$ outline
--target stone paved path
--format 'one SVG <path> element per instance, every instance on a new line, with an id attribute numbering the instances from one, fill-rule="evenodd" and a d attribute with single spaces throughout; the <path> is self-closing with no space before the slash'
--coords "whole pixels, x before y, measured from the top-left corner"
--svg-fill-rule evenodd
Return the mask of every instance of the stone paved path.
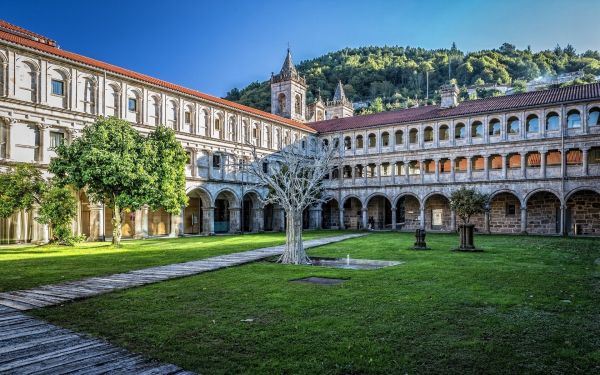
<path id="1" fill-rule="evenodd" d="M 60 304 L 74 300 L 98 295 L 114 291 L 158 282 L 170 279 L 193 275 L 226 267 L 234 266 L 259 260 L 268 257 L 281 254 L 285 245 L 276 246 L 212 257 L 200 260 L 153 267 L 105 276 L 98 276 L 75 281 L 41 286 L 30 289 L 0 293 L 0 305 L 23 311 Z M 310 248 L 340 241 L 364 235 L 359 233 L 315 239 L 304 241 L 305 248 Z"/>
<path id="2" fill-rule="evenodd" d="M 43 286 L 25 290 L 0 293 L 0 374 L 102 374 L 106 373 L 127 374 L 191 374 L 174 365 L 151 362 L 139 356 L 100 340 L 91 338 L 28 316 L 20 311 L 50 306 L 114 291 L 196 274 L 251 262 L 283 253 L 283 245 L 218 256 L 196 261 L 154 267 L 106 276 L 93 277 L 77 281 Z M 305 248 L 315 247 L 364 235 L 365 234 L 351 234 L 305 241 Z"/>

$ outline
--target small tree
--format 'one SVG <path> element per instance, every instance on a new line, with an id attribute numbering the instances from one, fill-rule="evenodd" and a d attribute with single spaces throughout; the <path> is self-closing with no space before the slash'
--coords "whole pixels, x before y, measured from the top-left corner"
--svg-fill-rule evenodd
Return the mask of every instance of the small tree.
<path id="1" fill-rule="evenodd" d="M 286 213 L 286 244 L 284 252 L 279 259 L 280 263 L 295 264 L 308 264 L 310 260 L 303 247 L 302 234 L 302 215 L 305 208 L 315 204 L 323 203 L 327 201 L 323 196 L 324 187 L 322 183 L 323 178 L 328 174 L 335 159 L 339 165 L 339 144 L 332 148 L 325 144 L 312 146 L 308 152 L 298 144 L 294 144 L 285 148 L 271 158 L 277 162 L 275 163 L 258 155 L 255 148 L 253 148 L 253 162 L 248 167 L 250 174 L 257 178 L 259 186 L 263 186 L 269 189 L 269 193 L 264 203 L 272 203 L 280 205 Z"/>
<path id="2" fill-rule="evenodd" d="M 75 140 L 69 145 L 62 145 L 57 148 L 57 157 L 51 161 L 50 169 L 63 185 L 70 184 L 80 189 L 85 187 L 91 200 L 103 203 L 112 208 L 113 245 L 120 246 L 122 217 L 125 211 L 138 209 L 147 204 L 154 209 L 162 206 L 169 212 L 178 212 L 186 202 L 184 172 L 186 156 L 184 150 L 176 140 L 172 130 L 160 126 L 147 138 L 140 135 L 127 121 L 114 118 L 100 118 L 92 125 L 85 128 L 81 137 Z"/>
<path id="3" fill-rule="evenodd" d="M 473 226 L 470 222 L 471 217 L 476 214 L 484 212 L 489 198 L 487 194 L 483 194 L 476 190 L 462 188 L 452 193 L 450 199 L 450 207 L 463 222 L 459 229 L 461 243 L 460 250 L 471 250 L 475 249 L 473 242 Z"/>
<path id="4" fill-rule="evenodd" d="M 51 242 L 63 245 L 67 245 L 71 246 L 83 239 L 79 236 L 74 236 L 72 232 L 71 225 L 77 214 L 77 203 L 72 190 L 66 187 L 57 186 L 51 182 L 42 195 L 42 204 L 39 211 L 39 215 L 36 219 L 38 222 L 49 225 L 52 231 L 52 237 Z"/>
<path id="5" fill-rule="evenodd" d="M 0 218 L 8 218 L 16 211 L 21 209 L 30 210 L 34 204 L 40 204 L 42 195 L 44 191 L 46 183 L 42 177 L 40 170 L 30 165 L 20 164 L 11 168 L 4 173 L 0 173 Z"/>

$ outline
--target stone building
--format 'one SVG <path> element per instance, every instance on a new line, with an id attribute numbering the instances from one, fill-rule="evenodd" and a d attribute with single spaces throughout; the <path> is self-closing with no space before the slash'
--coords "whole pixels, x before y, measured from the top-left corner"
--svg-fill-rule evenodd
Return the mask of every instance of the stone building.
<path id="1" fill-rule="evenodd" d="M 479 232 L 600 235 L 600 83 L 458 103 L 455 87 L 444 87 L 442 104 L 351 118 L 351 107 L 340 82 L 333 100 L 306 105 L 306 80 L 298 75 L 289 52 L 279 75 L 271 77 L 274 115 L 60 49 L 53 40 L 0 20 L 0 170 L 17 163 L 30 163 L 45 171 L 58 143 L 69 142 L 99 116 L 113 116 L 127 120 L 144 135 L 160 123 L 172 128 L 189 155 L 186 188 L 190 203 L 177 215 L 143 209 L 125 214 L 123 232 L 126 237 L 170 236 L 279 230 L 284 229 L 284 213 L 280 207 L 260 203 L 265 194 L 240 168 L 251 156 L 251 143 L 261 155 L 276 156 L 279 149 L 296 142 L 308 149 L 320 139 L 339 145 L 345 156 L 326 181 L 330 202 L 305 210 L 305 228 L 364 228 L 371 216 L 377 228 L 409 230 L 419 227 L 443 231 L 452 230 L 458 223 L 447 202 L 451 192 L 463 186 L 479 189 L 492 195 L 488 210 L 475 219 Z M 84 190 L 78 192 L 78 215 L 72 229 L 92 241 L 111 236 L 110 209 L 99 202 L 90 202 Z M 0 221 L 0 242 L 44 242 L 49 238 L 48 228 L 35 222 L 36 208 Z"/>

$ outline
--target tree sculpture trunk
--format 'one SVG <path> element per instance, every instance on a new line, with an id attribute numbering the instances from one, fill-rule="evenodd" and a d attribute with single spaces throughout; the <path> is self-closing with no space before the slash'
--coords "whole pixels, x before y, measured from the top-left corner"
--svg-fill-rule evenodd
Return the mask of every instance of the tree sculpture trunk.
<path id="1" fill-rule="evenodd" d="M 302 210 L 295 212 L 286 212 L 287 220 L 286 245 L 285 249 L 278 261 L 285 264 L 307 264 L 311 262 L 305 251 L 303 246 L 302 235 Z"/>
<path id="2" fill-rule="evenodd" d="M 115 202 L 113 209 L 113 213 L 112 220 L 113 230 L 112 245 L 119 247 L 121 243 L 122 232 L 122 228 L 121 211 L 119 205 Z"/>

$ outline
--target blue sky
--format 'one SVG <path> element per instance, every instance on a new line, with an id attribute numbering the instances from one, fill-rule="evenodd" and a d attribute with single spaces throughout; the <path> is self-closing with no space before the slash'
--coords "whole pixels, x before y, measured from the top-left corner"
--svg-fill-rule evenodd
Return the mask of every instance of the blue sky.
<path id="1" fill-rule="evenodd" d="M 151 0 L 61 1 L 3 0 L 0 18 L 57 40 L 62 48 L 218 96 L 223 96 L 231 88 L 244 86 L 250 82 L 267 79 L 272 71 L 279 71 L 289 41 L 296 62 L 347 47 L 374 45 L 408 45 L 429 48 L 449 47 L 454 40 L 459 48 L 466 51 L 494 48 L 506 41 L 523 48 L 530 44 L 533 50 L 551 49 L 558 43 L 564 46 L 569 42 L 580 52 L 590 49 L 600 49 L 600 0 L 540 0 L 364 1 L 255 1 L 155 1 Z"/>

